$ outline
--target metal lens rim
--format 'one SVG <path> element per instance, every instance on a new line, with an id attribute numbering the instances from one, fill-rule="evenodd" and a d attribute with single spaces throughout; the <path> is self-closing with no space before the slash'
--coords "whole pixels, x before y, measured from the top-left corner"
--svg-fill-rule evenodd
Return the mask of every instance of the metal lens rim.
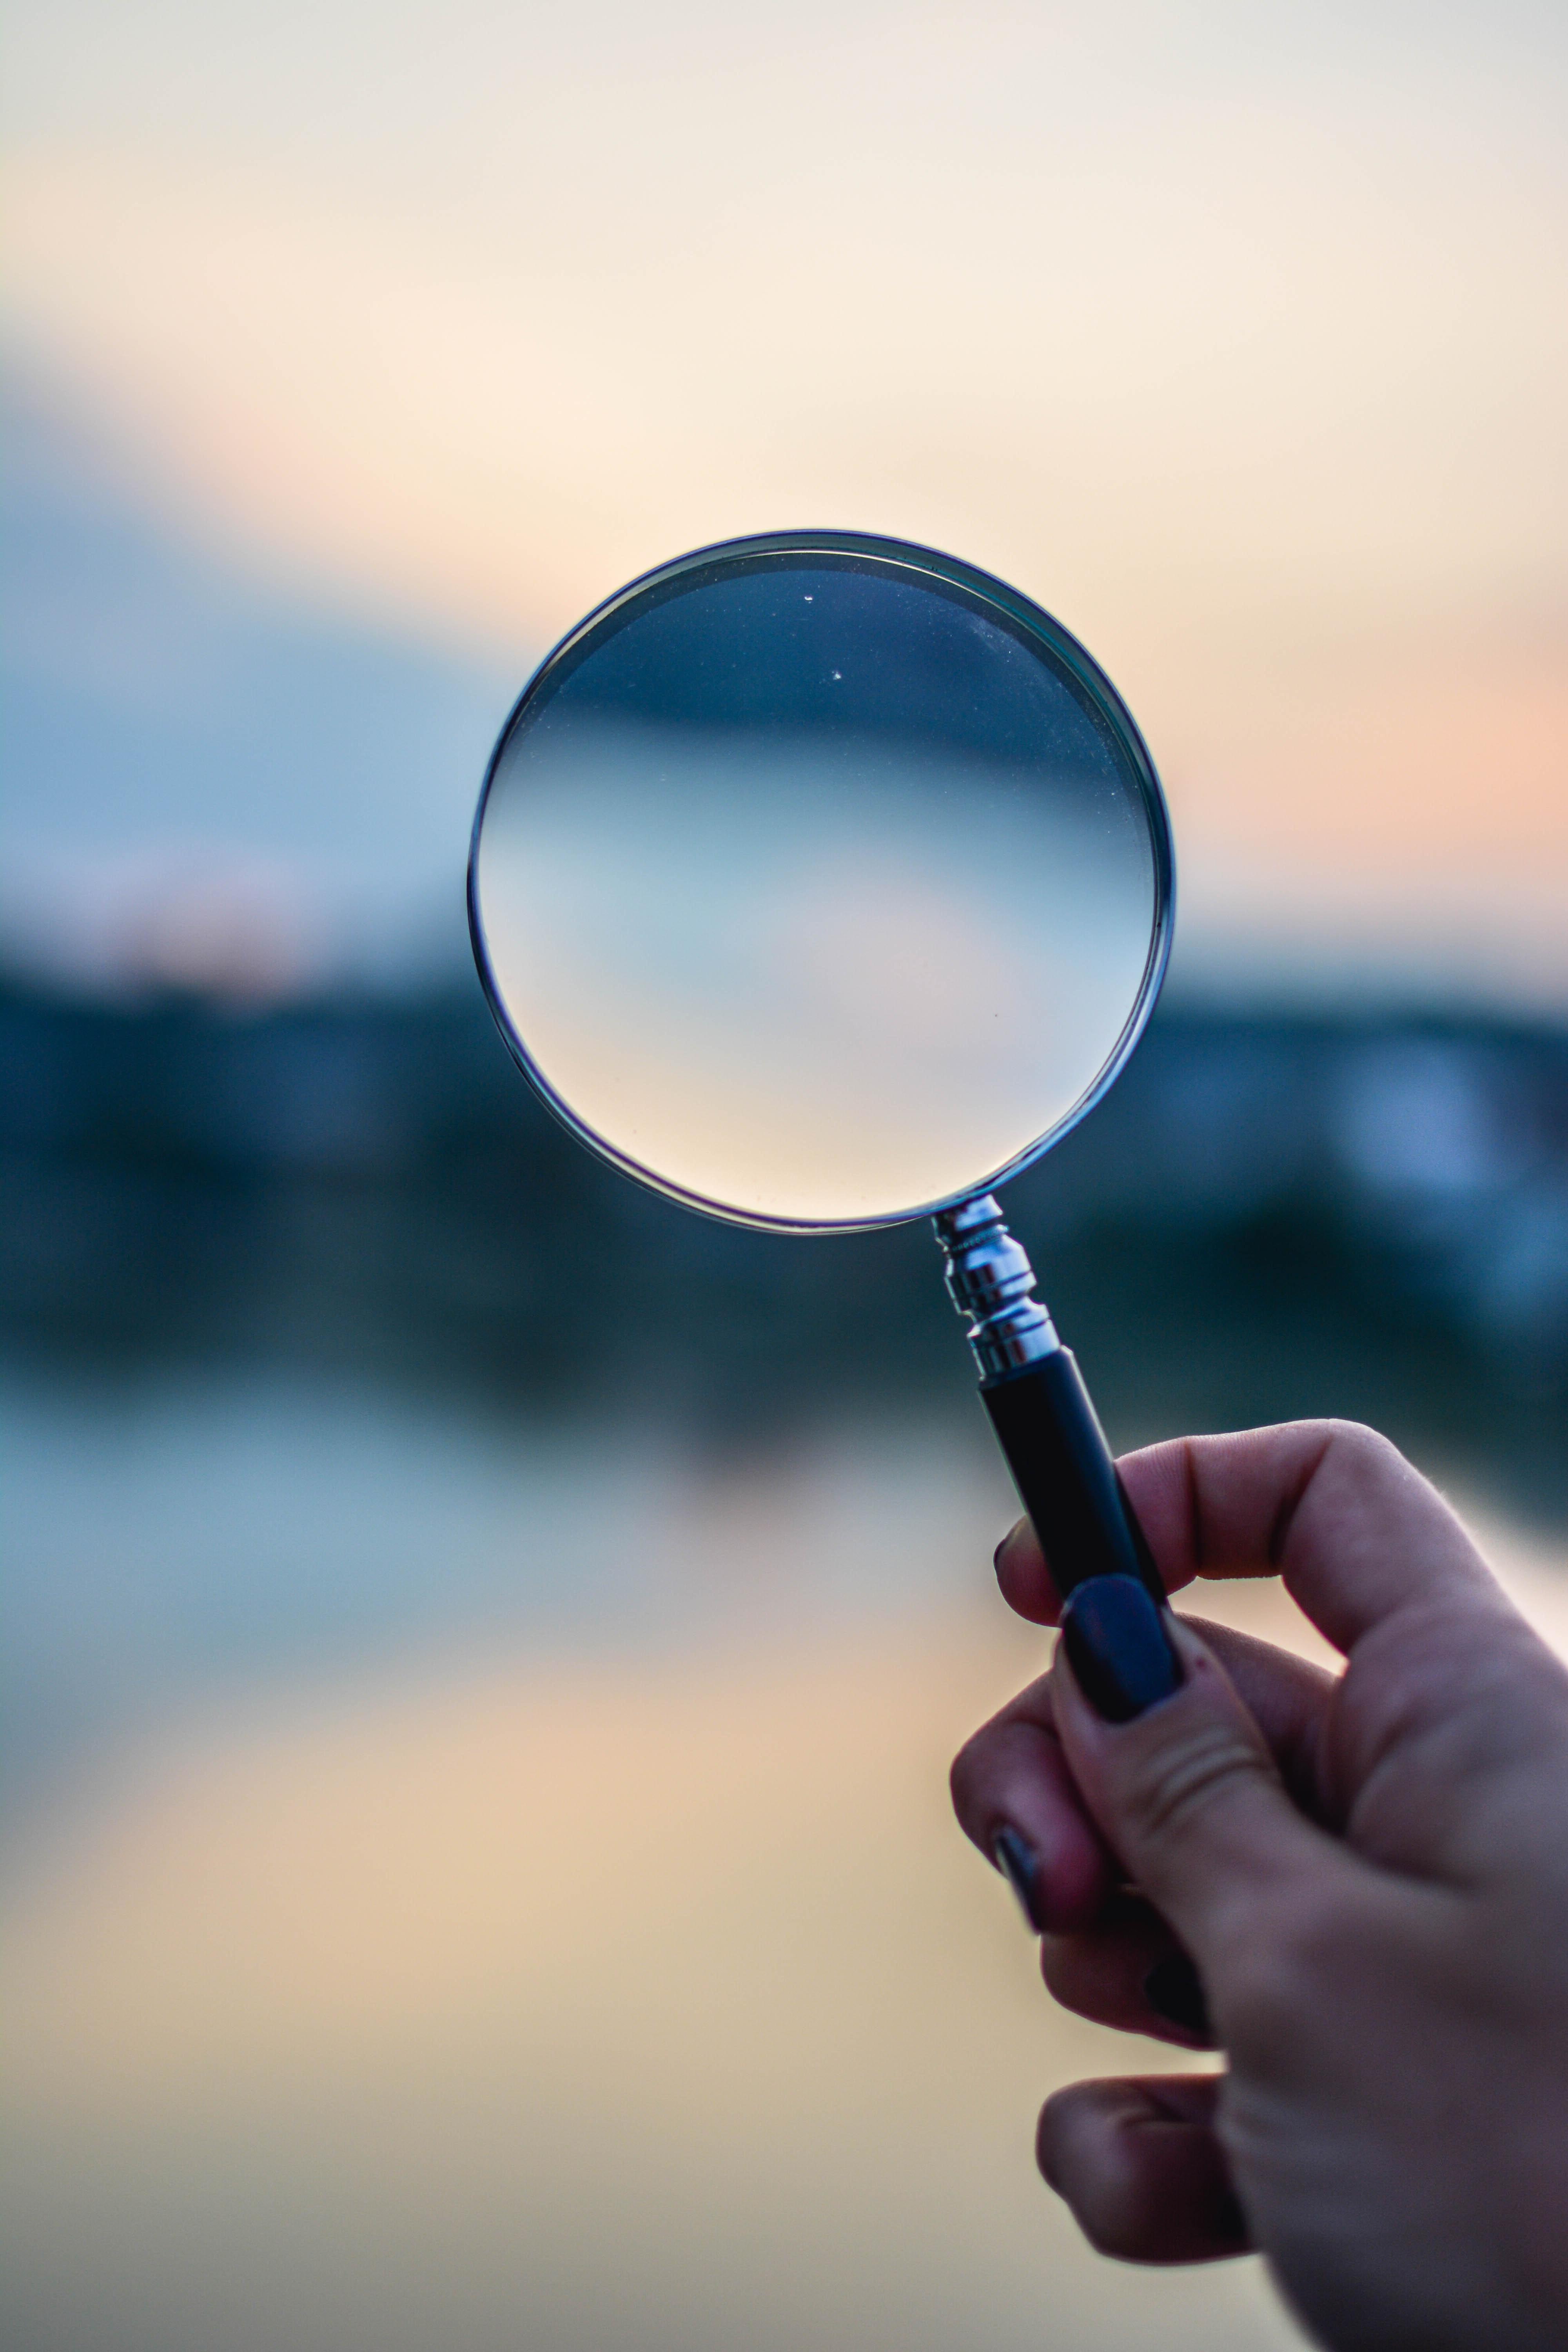
<path id="1" fill-rule="evenodd" d="M 728 1223 L 775 1233 L 844 1234 L 910 1223 L 994 1189 L 1037 1160 L 1096 1106 L 1121 1073 L 1148 1023 L 1165 975 L 1174 929 L 1175 885 L 1173 843 L 1164 793 L 1142 732 L 1113 684 L 1079 640 L 1047 611 L 994 575 L 924 545 L 871 534 L 808 530 L 752 535 L 699 548 L 638 576 L 597 605 L 549 652 L 527 682 L 504 723 L 487 767 L 471 834 L 467 887 L 469 931 L 479 978 L 493 1018 L 510 1055 L 552 1114 L 587 1148 L 625 1175 L 698 1213 Z M 1142 793 L 1154 866 L 1154 918 L 1143 977 L 1123 1028 L 1096 1078 L 1064 1116 L 1010 1160 L 948 1195 L 897 1211 L 848 1220 L 801 1219 L 755 1213 L 705 1196 L 638 1161 L 585 1124 L 539 1068 L 512 1023 L 495 977 L 479 900 L 479 851 L 489 799 L 502 759 L 520 723 L 545 686 L 590 651 L 589 642 L 627 617 L 626 607 L 696 570 L 791 554 L 835 555 L 920 574 L 958 588 L 1009 622 L 1012 632 L 1035 640 L 1074 677 L 1117 744 Z"/>

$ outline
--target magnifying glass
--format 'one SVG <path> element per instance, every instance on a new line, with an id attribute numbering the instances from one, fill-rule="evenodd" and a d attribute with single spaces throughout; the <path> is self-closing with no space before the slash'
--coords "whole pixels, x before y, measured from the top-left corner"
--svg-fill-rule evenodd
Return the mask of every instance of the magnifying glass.
<path id="1" fill-rule="evenodd" d="M 1061 1591 L 1099 1572 L 1135 1573 L 1162 1601 L 1163 1592 L 1071 1353 L 1061 1345 L 992 1189 L 1035 1160 L 1092 1108 L 1125 1064 L 1153 1007 L 1167 961 L 1174 912 L 1172 833 L 1159 779 L 1131 713 L 1092 657 L 1054 618 L 998 579 L 931 549 L 863 534 L 805 530 L 736 540 L 685 555 L 635 581 L 592 612 L 543 661 L 510 713 L 489 765 L 474 828 L 468 878 L 470 928 L 479 972 L 503 1039 L 548 1106 L 585 1144 L 632 1177 L 707 1215 L 779 1233 L 842 1234 L 933 1215 L 953 1301 L 967 1318 L 985 1405 Z"/>

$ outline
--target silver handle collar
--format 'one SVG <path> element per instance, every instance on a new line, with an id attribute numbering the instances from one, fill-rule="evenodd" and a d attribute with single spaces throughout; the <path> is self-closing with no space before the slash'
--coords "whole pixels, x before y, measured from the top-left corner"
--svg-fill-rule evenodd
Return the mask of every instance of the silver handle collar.
<path id="1" fill-rule="evenodd" d="M 995 1198 L 981 1194 L 933 1218 L 937 1239 L 946 1255 L 945 1278 L 955 1307 L 970 1322 L 969 1339 L 983 1379 L 994 1379 L 1024 1368 L 1057 1351 L 1061 1345 L 1047 1310 L 1032 1296 L 1036 1278 L 1026 1253 L 1008 1230 Z"/>

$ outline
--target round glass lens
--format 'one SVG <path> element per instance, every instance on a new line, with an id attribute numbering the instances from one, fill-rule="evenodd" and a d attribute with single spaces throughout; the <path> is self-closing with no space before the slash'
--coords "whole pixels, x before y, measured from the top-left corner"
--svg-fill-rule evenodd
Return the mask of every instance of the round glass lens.
<path id="1" fill-rule="evenodd" d="M 986 574 L 898 541 L 798 533 L 705 550 L 636 583 L 586 621 L 545 663 L 514 709 L 493 758 L 475 832 L 469 904 L 479 966 L 511 1050 L 567 1122 L 624 1169 L 708 1212 L 758 1225 L 847 1229 L 901 1220 L 980 1190 L 1045 1149 L 1104 1088 L 1142 1030 L 1163 970 L 1172 910 L 1170 834 L 1157 780 L 1129 713 L 1081 647 L 1043 613 Z"/>

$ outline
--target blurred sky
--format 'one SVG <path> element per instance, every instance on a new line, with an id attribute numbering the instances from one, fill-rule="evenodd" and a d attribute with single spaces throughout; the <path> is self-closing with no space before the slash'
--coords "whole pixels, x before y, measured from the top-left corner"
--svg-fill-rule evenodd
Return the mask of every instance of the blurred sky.
<path id="1" fill-rule="evenodd" d="M 710 537 L 805 522 L 922 537 L 1016 580 L 1087 639 L 1143 722 L 1174 803 L 1188 978 L 1528 994 L 1568 1007 L 1564 15 L 1543 5 L 1097 5 L 488 6 L 485 0 L 13 0 L 4 98 L 10 255 L 1 314 L 7 788 L 0 810 L 0 953 L 83 976 L 288 993 L 349 951 L 384 971 L 463 961 L 462 866 L 477 784 L 508 701 L 552 637 L 637 570 Z M 1290 2336 L 1253 2265 L 1160 2279 L 1100 2265 L 1031 2176 L 1031 2113 L 1052 2081 L 1126 2063 L 1127 2044 L 1050 2011 L 1001 1885 L 948 1822 L 942 1772 L 956 1740 L 1039 1664 L 1036 1633 L 1005 1622 L 984 1565 L 1010 1506 L 977 1413 L 962 1458 L 915 1422 L 739 1468 L 673 1463 L 653 1426 L 560 1433 L 212 1363 L 161 1384 L 137 1358 L 124 1377 L 11 1382 L 23 1739 L 97 1760 L 38 1803 L 7 1866 L 12 2338 L 76 2352 L 624 2347 L 1279 2347 Z M 1431 1171 L 1416 1090 L 1379 1077 L 1375 1116 Z M 1531 1218 L 1500 1177 L 1473 1212 L 1555 1247 L 1556 1192 Z M 1541 1618 L 1567 1644 L 1558 1544 L 1524 1565 Z M 40 1162 L 52 1209 L 79 1223 L 98 1200 Z M 158 1197 L 144 1213 L 177 1255 L 200 1220 Z M 307 1270 L 319 1202 L 278 1211 Z M 366 1255 L 401 1246 L 364 1206 Z M 1438 1053 L 1460 1137 L 1470 1097 Z"/>
<path id="2" fill-rule="evenodd" d="M 289 0 L 263 13 L 191 0 L 26 0 L 12 12 L 8 83 L 11 262 L 4 317 L 11 370 L 92 455 L 101 494 L 319 625 L 382 632 L 391 657 L 446 661 L 466 706 L 396 806 L 467 802 L 489 730 L 535 653 L 623 577 L 704 539 L 792 522 L 839 522 L 929 540 L 1016 579 L 1081 633 L 1129 696 L 1170 784 L 1182 843 L 1188 940 L 1219 969 L 1413 958 L 1428 980 L 1568 995 L 1561 870 L 1568 836 L 1566 779 L 1564 18 L 1531 0 L 1479 7 L 905 5 L 541 7 Z M 153 782 L 101 815 L 104 840 L 167 835 Z"/>

